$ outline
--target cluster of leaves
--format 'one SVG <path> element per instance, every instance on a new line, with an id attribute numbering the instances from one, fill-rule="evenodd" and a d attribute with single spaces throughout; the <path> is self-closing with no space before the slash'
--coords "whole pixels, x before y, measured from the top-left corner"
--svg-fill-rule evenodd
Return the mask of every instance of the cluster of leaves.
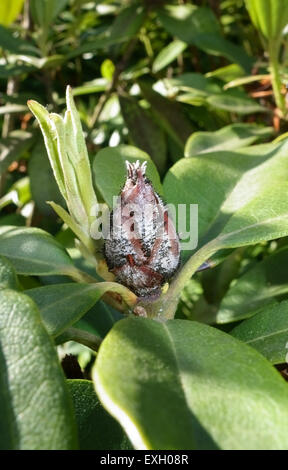
<path id="1" fill-rule="evenodd" d="M 170 1 L 2 0 L 0 7 L 0 85 L 1 140 L 0 145 L 0 447 L 6 449 L 217 449 L 288 449 L 288 396 L 285 376 L 288 341 L 288 277 L 285 258 L 288 252 L 288 153 L 285 90 L 287 43 L 285 36 L 288 14 L 285 0 Z M 199 248 L 182 252 L 182 267 L 158 303 L 152 306 L 149 318 L 137 318 L 132 312 L 138 298 L 111 278 L 102 259 L 101 247 L 90 238 L 91 208 L 97 201 L 105 203 L 108 211 L 125 178 L 125 160 L 148 162 L 148 175 L 158 192 L 171 204 L 199 204 Z M 57 355 L 74 354 L 82 367 L 82 378 L 65 379 Z M 197 269 L 208 259 L 213 269 L 197 273 Z M 66 84 L 72 85 L 67 94 L 67 111 L 63 120 Z M 29 108 L 39 121 L 45 142 Z M 187 210 L 187 227 L 193 223 Z"/>

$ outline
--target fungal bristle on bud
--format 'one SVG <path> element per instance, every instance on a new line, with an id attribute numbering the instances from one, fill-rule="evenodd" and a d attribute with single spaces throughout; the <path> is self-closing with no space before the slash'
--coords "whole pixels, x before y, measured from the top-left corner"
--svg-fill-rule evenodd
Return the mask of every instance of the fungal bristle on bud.
<path id="1" fill-rule="evenodd" d="M 146 160 L 141 165 L 138 159 L 134 164 L 126 161 L 127 175 L 126 180 L 111 214 L 111 222 L 109 236 L 105 241 L 104 250 L 105 256 L 109 270 L 115 274 L 117 281 L 131 289 L 137 296 L 149 298 L 159 296 L 161 292 L 161 286 L 173 276 L 179 265 L 180 259 L 180 251 L 178 235 L 168 213 L 167 209 L 160 197 L 155 191 L 151 183 L 146 177 Z"/>

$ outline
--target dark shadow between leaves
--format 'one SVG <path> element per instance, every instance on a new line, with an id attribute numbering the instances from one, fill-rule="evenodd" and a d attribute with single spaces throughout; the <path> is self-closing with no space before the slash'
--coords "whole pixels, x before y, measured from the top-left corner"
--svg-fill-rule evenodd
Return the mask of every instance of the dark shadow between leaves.
<path id="1" fill-rule="evenodd" d="M 9 382 L 9 378 L 5 355 L 3 352 L 1 345 L 0 346 L 0 417 L 1 415 L 0 424 L 0 450 L 14 450 L 18 448 L 17 444 L 19 441 L 19 431 L 17 425 L 17 421 L 12 404 L 13 402 L 10 389 Z"/>

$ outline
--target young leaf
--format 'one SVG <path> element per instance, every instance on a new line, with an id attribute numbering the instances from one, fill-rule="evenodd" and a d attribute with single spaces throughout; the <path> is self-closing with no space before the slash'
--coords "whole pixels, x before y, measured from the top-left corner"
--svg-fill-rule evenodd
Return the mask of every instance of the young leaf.
<path id="1" fill-rule="evenodd" d="M 239 449 L 286 449 L 288 445 L 288 401 L 287 386 L 279 374 L 266 359 L 256 351 L 223 332 L 203 324 L 179 320 L 173 320 L 163 323 L 141 318 L 129 318 L 117 323 L 104 340 L 100 348 L 93 374 L 97 394 L 106 408 L 121 424 L 136 449 Z"/>
<path id="2" fill-rule="evenodd" d="M 77 176 L 79 183 L 79 189 L 89 220 L 94 221 L 93 212 L 97 206 L 97 201 L 92 182 L 90 163 L 82 129 L 80 118 L 75 105 L 72 90 L 68 85 L 66 92 L 67 111 L 64 119 L 66 128 L 66 138 L 67 152 L 72 162 L 75 171 L 77 168 Z"/>
<path id="3" fill-rule="evenodd" d="M 42 131 L 46 148 L 52 169 L 60 191 L 66 201 L 67 199 L 67 195 L 65 186 L 64 181 L 64 177 L 63 172 L 59 158 L 55 129 L 51 122 L 49 112 L 42 105 L 37 102 L 33 100 L 29 100 L 27 104 L 29 108 L 36 118 Z"/>
<path id="4" fill-rule="evenodd" d="M 1 354 L 0 377 L 0 405 L 1 411 L 0 429 L 0 449 L 58 450 L 74 449 L 76 445 L 76 432 L 72 409 L 63 374 L 60 367 L 55 349 L 40 319 L 39 313 L 34 303 L 25 295 L 7 289 L 0 291 L 0 336 Z"/>
<path id="5" fill-rule="evenodd" d="M 70 158 L 71 152 L 68 153 L 67 137 L 68 133 L 62 117 L 53 113 L 49 115 L 50 122 L 54 124 L 54 131 L 57 141 L 57 150 L 63 174 L 66 196 L 67 205 L 70 213 L 73 215 L 78 225 L 80 225 L 87 235 L 89 232 L 89 226 L 87 213 L 83 201 L 80 196 L 80 185 L 76 173 L 76 168 Z M 72 136 L 75 135 L 71 125 L 70 130 Z M 72 139 L 71 135 L 69 138 Z"/>

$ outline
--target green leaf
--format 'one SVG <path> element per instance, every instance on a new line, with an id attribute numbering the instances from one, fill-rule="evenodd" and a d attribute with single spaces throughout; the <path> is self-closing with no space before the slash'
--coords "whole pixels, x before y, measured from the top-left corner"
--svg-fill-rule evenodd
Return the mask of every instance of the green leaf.
<path id="1" fill-rule="evenodd" d="M 12 53 L 16 53 L 16 54 L 20 52 L 21 45 L 23 45 L 23 43 L 16 38 L 14 36 L 11 30 L 10 30 L 4 26 L 2 26 L 2 22 L 0 19 L 0 47 Z M 1 15 L 1 10 L 4 6 L 2 0 L 0 7 L 0 13 Z"/>
<path id="2" fill-rule="evenodd" d="M 67 152 L 72 163 L 75 171 L 77 170 L 77 178 L 79 185 L 80 194 L 81 194 L 84 206 L 88 215 L 90 221 L 92 216 L 92 211 L 96 209 L 97 205 L 97 199 L 93 188 L 91 171 L 89 157 L 84 137 L 80 118 L 73 98 L 72 90 L 68 85 L 66 92 L 67 111 L 65 116 L 66 134 L 66 140 Z"/>
<path id="3" fill-rule="evenodd" d="M 149 154 L 160 172 L 162 174 L 166 167 L 167 150 L 165 137 L 162 129 L 158 125 L 151 115 L 146 109 L 142 108 L 134 98 L 121 96 L 120 95 L 119 100 L 123 117 L 128 128 L 131 137 L 134 144 Z"/>
<path id="4" fill-rule="evenodd" d="M 66 97 L 67 109 L 64 120 L 60 115 L 53 113 L 49 114 L 47 110 L 37 102 L 32 100 L 28 101 L 28 105 L 38 121 L 42 131 L 45 144 L 53 172 L 59 188 L 67 203 L 68 208 L 71 215 L 75 220 L 76 224 L 85 232 L 87 237 L 89 237 L 90 225 L 95 219 L 95 213 L 97 209 L 97 201 L 93 186 L 89 159 L 80 120 L 73 98 L 71 88 L 68 86 L 66 90 Z"/>
<path id="5" fill-rule="evenodd" d="M 29 173 L 31 193 L 36 205 L 41 213 L 47 216 L 54 215 L 54 212 L 46 202 L 52 199 L 60 205 L 65 205 L 64 199 L 59 191 L 58 187 L 53 174 L 53 171 L 50 164 L 44 144 L 40 140 L 35 146 L 30 157 L 28 169 Z"/>
<path id="6" fill-rule="evenodd" d="M 93 373 L 97 395 L 108 410 L 121 424 L 136 449 L 209 449 L 213 448 L 232 449 L 286 449 L 288 445 L 288 402 L 287 385 L 278 373 L 266 359 L 251 348 L 223 332 L 203 324 L 181 320 L 174 320 L 162 323 L 147 319 L 129 318 L 117 323 L 104 340 L 100 348 Z"/>
<path id="7" fill-rule="evenodd" d="M 7 26 L 8 26 L 16 19 L 20 12 L 23 6 L 24 0 L 2 0 L 0 6 L 0 24 Z"/>
<path id="8" fill-rule="evenodd" d="M 35 70 L 34 66 L 28 66 L 24 64 L 2 64 L 4 65 L 0 65 L 0 78 L 4 78 L 8 79 L 10 77 L 14 77 L 30 73 L 30 72 Z M 1 26 L 0 28 L 0 35 L 1 33 Z"/>
<path id="9" fill-rule="evenodd" d="M 79 438 L 79 442 L 80 450 L 124 450 L 131 449 L 130 443 L 119 425 L 106 411 L 102 406 L 95 392 L 92 381 L 86 380 L 73 380 L 67 380 L 67 381 L 74 405 Z"/>
<path id="10" fill-rule="evenodd" d="M 45 145 L 51 166 L 53 170 L 54 176 L 60 191 L 66 201 L 67 199 L 67 195 L 64 180 L 63 170 L 59 158 L 59 154 L 58 150 L 57 145 L 55 126 L 53 128 L 50 118 L 49 112 L 40 104 L 36 101 L 32 100 L 28 100 L 27 104 L 29 108 L 36 118 L 38 122 L 44 138 Z"/>
<path id="11" fill-rule="evenodd" d="M 165 6 L 161 11 L 159 9 L 159 18 L 164 27 L 173 35 L 181 38 L 185 42 L 190 43 L 192 38 L 200 34 L 215 34 L 220 33 L 220 26 L 212 10 L 212 9 L 204 7 L 200 8 L 194 5 L 188 4 L 186 5 L 177 5 L 179 6 L 169 5 Z"/>
<path id="12" fill-rule="evenodd" d="M 70 60 L 80 55 L 87 53 L 91 53 L 96 52 L 99 50 L 107 49 L 113 46 L 118 45 L 127 40 L 127 36 L 118 37 L 116 36 L 112 38 L 103 36 L 105 37 L 100 37 L 95 40 L 86 41 L 81 45 L 72 50 L 65 55 L 66 61 Z"/>
<path id="13" fill-rule="evenodd" d="M 27 290 L 25 293 L 32 298 L 38 307 L 40 313 L 45 326 L 48 332 L 52 336 L 57 336 L 63 332 L 66 328 L 74 323 L 82 317 L 99 299 L 103 293 L 101 289 L 97 289 L 97 284 L 84 284 L 66 283 L 64 284 L 50 285 Z"/>
<path id="14" fill-rule="evenodd" d="M 226 150 L 232 150 L 247 146 L 262 138 L 266 138 L 273 134 L 273 128 L 260 126 L 256 124 L 242 123 L 235 124 L 231 124 L 213 132 L 197 132 L 191 135 L 186 144 L 185 149 L 185 157 L 192 157 L 200 154 Z"/>
<path id="15" fill-rule="evenodd" d="M 111 60 L 112 59 L 105 59 L 102 63 L 100 69 L 101 74 L 104 79 L 111 81 L 115 72 L 115 66 Z M 74 97 L 74 92 L 73 95 Z"/>
<path id="16" fill-rule="evenodd" d="M 287 161 L 287 146 L 286 142 L 278 144 L 264 144 L 234 151 L 223 151 L 215 153 L 204 154 L 190 158 L 181 159 L 169 170 L 164 181 L 164 192 L 167 202 L 175 204 L 198 204 L 199 239 L 201 245 L 214 239 L 214 250 L 222 248 L 233 248 L 285 236 L 288 234 L 288 214 L 286 202 L 288 195 L 287 180 L 288 176 Z M 189 214 L 188 213 L 186 225 L 189 229 Z"/>
<path id="17" fill-rule="evenodd" d="M 288 302 L 287 300 L 277 304 L 265 306 L 253 317 L 244 321 L 239 325 L 234 328 L 231 332 L 232 336 L 250 345 L 266 357 L 270 361 L 275 364 L 287 362 L 288 346 Z"/>
<path id="18" fill-rule="evenodd" d="M 74 155 L 72 158 L 72 151 L 75 155 L 79 149 L 74 148 L 75 143 L 73 140 L 75 130 L 72 127 L 71 114 L 66 113 L 67 121 L 67 126 L 65 125 L 61 116 L 54 114 L 48 115 L 51 121 L 54 125 L 57 142 L 57 152 L 63 174 L 65 188 L 66 200 L 69 211 L 75 220 L 80 227 L 81 225 L 87 236 L 89 230 L 88 216 L 80 193 L 80 184 L 76 175 L 76 171 L 74 159 Z M 68 148 L 67 137 L 71 140 Z M 53 139 L 53 134 L 50 134 L 50 139 Z M 89 180 L 87 185 L 89 187 Z M 59 190 L 60 188 L 59 183 L 58 182 Z"/>
<path id="19" fill-rule="evenodd" d="M 179 91 L 186 91 L 195 96 L 196 97 L 205 97 L 211 95 L 217 94 L 222 92 L 222 89 L 216 81 L 210 79 L 199 73 L 190 72 L 182 74 L 174 78 L 165 78 L 163 81 L 166 86 L 171 87 Z"/>
<path id="20" fill-rule="evenodd" d="M 182 149 L 189 135 L 193 132 L 193 128 L 185 114 L 184 114 L 180 104 L 165 98 L 153 90 L 150 86 L 141 81 L 140 86 L 144 98 L 148 101 L 151 106 L 151 110 L 162 128 L 168 133 L 178 146 Z"/>
<path id="21" fill-rule="evenodd" d="M 72 260 L 62 246 L 48 233 L 38 228 L 26 228 L 6 226 L 0 227 L 0 254 L 7 257 L 10 260 L 18 274 L 31 275 L 69 274 L 74 268 Z"/>
<path id="22" fill-rule="evenodd" d="M 237 79 L 244 76 L 244 72 L 242 67 L 237 64 L 232 64 L 221 67 L 209 72 L 204 75 L 208 78 L 219 78 L 219 79 L 224 81 L 225 82 L 229 82 Z"/>
<path id="23" fill-rule="evenodd" d="M 246 114 L 262 112 L 268 112 L 267 108 L 258 104 L 255 100 L 244 97 L 233 96 L 228 94 L 228 92 L 221 94 L 207 97 L 207 103 L 216 108 L 231 112 L 234 112 L 240 114 Z"/>
<path id="24" fill-rule="evenodd" d="M 41 287 L 27 290 L 25 294 L 29 295 L 38 306 L 42 319 L 49 334 L 53 336 L 57 336 L 63 332 L 66 328 L 76 322 L 108 291 L 117 292 L 125 298 L 129 299 L 129 290 L 123 286 L 119 284 L 111 282 L 103 282 L 94 284 L 74 283 L 70 283 L 51 285 Z"/>
<path id="25" fill-rule="evenodd" d="M 261 74 L 259 75 L 255 75 L 243 76 L 235 78 L 234 78 L 230 81 L 224 85 L 223 89 L 226 90 L 232 88 L 237 87 L 255 82 L 256 81 L 266 80 L 270 80 L 272 75 L 268 74 Z"/>
<path id="26" fill-rule="evenodd" d="M 187 43 L 184 42 L 176 39 L 169 44 L 160 51 L 154 60 L 152 67 L 152 69 L 153 73 L 157 73 L 168 65 L 172 62 L 177 59 L 180 54 L 187 48 Z"/>
<path id="27" fill-rule="evenodd" d="M 59 205 L 51 201 L 47 201 L 48 203 L 53 209 L 56 213 L 63 221 L 73 232 L 83 244 L 83 245 L 89 249 L 92 254 L 95 248 L 93 242 L 90 237 L 88 237 L 84 231 L 82 229 L 64 208 Z"/>
<path id="28" fill-rule="evenodd" d="M 105 78 L 97 78 L 97 79 L 87 82 L 83 83 L 81 86 L 73 88 L 72 92 L 74 97 L 75 96 L 83 95 L 87 94 L 100 92 L 105 91 L 108 87 L 110 81 Z"/>
<path id="29" fill-rule="evenodd" d="M 147 176 L 152 182 L 156 191 L 163 193 L 158 173 L 154 164 L 148 155 L 144 152 L 133 146 L 121 145 L 117 147 L 112 147 L 105 148 L 99 151 L 96 156 L 93 163 L 94 180 L 98 188 L 106 203 L 112 208 L 113 196 L 118 196 L 119 193 L 126 179 L 127 169 L 126 171 L 125 160 L 132 162 L 139 160 L 140 162 L 147 161 Z"/>
<path id="30" fill-rule="evenodd" d="M 11 187 L 8 191 L 0 200 L 0 207 L 1 209 L 6 206 L 12 203 L 16 205 L 16 206 L 20 208 L 22 207 L 31 200 L 30 186 L 29 177 L 25 176 L 17 180 Z"/>
<path id="31" fill-rule="evenodd" d="M 234 44 L 221 36 L 220 26 L 215 16 L 210 8 L 202 7 L 197 7 L 194 5 L 187 4 L 178 6 L 170 5 L 166 6 L 158 12 L 158 16 L 163 26 L 170 34 L 189 44 L 193 44 L 206 52 L 216 55 L 222 55 L 232 62 L 240 64 L 248 72 L 252 64 L 251 58 L 246 53 L 243 48 Z"/>
<path id="32" fill-rule="evenodd" d="M 254 315 L 257 310 L 270 303 L 275 303 L 278 298 L 288 293 L 288 275 L 286 267 L 288 260 L 288 249 L 284 248 L 273 254 L 267 257 L 262 261 L 255 264 L 234 282 L 223 299 L 216 315 L 216 323 L 226 323 L 243 319 Z"/>
<path id="33" fill-rule="evenodd" d="M 0 256 L 0 290 L 3 289 L 9 288 L 10 289 L 15 289 L 15 291 L 18 287 L 18 283 L 16 273 L 12 265 L 9 260 L 2 256 Z"/>
<path id="34" fill-rule="evenodd" d="M 234 113 L 245 114 L 260 112 L 268 112 L 268 109 L 260 105 L 254 100 L 249 97 L 244 91 L 238 90 L 228 90 L 223 92 L 223 90 L 215 80 L 204 76 L 198 73 L 185 73 L 176 78 L 168 79 L 163 79 L 164 88 L 171 88 L 171 93 L 178 93 L 176 97 L 178 101 L 198 106 L 202 105 L 206 105 L 209 109 L 213 108 Z"/>
<path id="35" fill-rule="evenodd" d="M 25 295 L 7 289 L 0 292 L 0 334 L 1 354 L 0 377 L 1 438 L 0 443 L 1 449 L 57 450 L 72 449 L 76 447 L 75 428 L 71 404 L 63 375 L 54 346 L 41 322 L 39 314 L 33 302 Z"/>
<path id="36" fill-rule="evenodd" d="M 123 38 L 123 35 L 127 39 L 131 38 L 137 35 L 140 28 L 141 28 L 146 17 L 146 13 L 143 7 L 139 5 L 133 5 L 123 9 L 114 21 L 110 29 L 110 33 L 109 37 L 112 39 Z"/>
<path id="37" fill-rule="evenodd" d="M 20 214 L 13 213 L 11 214 L 5 215 L 0 217 L 0 226 L 6 225 L 21 226 L 25 226 L 26 219 Z"/>
<path id="38" fill-rule="evenodd" d="M 31 14 L 35 23 L 45 29 L 49 28 L 49 27 L 53 21 L 58 15 L 65 7 L 69 0 L 31 0 Z"/>

